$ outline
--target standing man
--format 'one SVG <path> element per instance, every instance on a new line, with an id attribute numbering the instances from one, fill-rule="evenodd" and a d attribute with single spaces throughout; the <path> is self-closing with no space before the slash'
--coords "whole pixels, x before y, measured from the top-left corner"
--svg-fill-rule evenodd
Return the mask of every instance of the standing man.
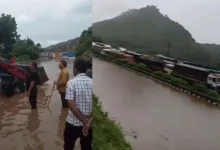
<path id="1" fill-rule="evenodd" d="M 63 60 L 61 62 L 60 60 L 59 67 L 61 70 L 61 72 L 60 73 L 57 81 L 54 81 L 54 84 L 57 85 L 57 89 L 59 92 L 61 96 L 62 106 L 64 108 L 68 108 L 68 103 L 66 99 L 65 100 L 66 91 L 66 87 L 67 83 L 69 80 L 69 72 L 67 68 L 67 62 Z"/>
<path id="2" fill-rule="evenodd" d="M 84 59 L 76 59 L 74 62 L 74 66 L 73 70 L 75 77 L 67 83 L 66 96 L 67 101 L 68 99 L 69 110 L 69 114 L 66 120 L 65 130 L 64 131 L 64 150 L 73 150 L 75 146 L 75 143 L 78 138 L 80 138 L 81 149 L 84 150 L 92 150 L 92 129 L 88 127 L 91 123 L 90 123 L 92 119 L 91 112 L 92 114 L 92 79 L 87 76 L 86 77 L 87 63 Z M 86 126 L 85 130 L 84 128 L 85 124 Z M 82 132 L 84 131 L 88 133 L 86 133 Z"/>
<path id="3" fill-rule="evenodd" d="M 39 77 L 37 71 L 37 64 L 36 62 L 32 62 L 32 63 L 29 67 L 30 70 L 29 75 L 26 81 L 26 85 L 27 95 L 29 97 L 29 101 L 32 109 L 36 109 L 37 107 L 37 84 L 38 86 L 40 82 Z"/>
<path id="4" fill-rule="evenodd" d="M 87 62 L 87 68 L 86 75 L 92 79 L 92 62 L 93 61 L 89 60 Z"/>

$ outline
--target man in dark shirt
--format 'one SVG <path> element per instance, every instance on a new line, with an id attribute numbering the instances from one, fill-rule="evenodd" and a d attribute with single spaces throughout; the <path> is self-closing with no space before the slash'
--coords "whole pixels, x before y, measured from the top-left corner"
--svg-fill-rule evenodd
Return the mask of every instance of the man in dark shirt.
<path id="1" fill-rule="evenodd" d="M 37 64 L 38 63 L 34 62 L 29 66 L 30 68 L 30 70 L 29 75 L 27 79 L 26 84 L 27 96 L 29 97 L 29 101 L 32 108 L 32 109 L 36 109 L 37 101 L 37 86 L 39 82 L 39 79 L 38 74 L 36 68 L 37 70 Z"/>

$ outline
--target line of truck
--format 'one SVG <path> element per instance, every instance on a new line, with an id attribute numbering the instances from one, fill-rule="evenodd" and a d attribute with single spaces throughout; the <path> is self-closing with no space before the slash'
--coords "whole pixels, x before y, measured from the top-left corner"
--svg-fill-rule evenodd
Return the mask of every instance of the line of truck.
<path id="1" fill-rule="evenodd" d="M 143 63 L 149 68 L 155 71 L 165 71 L 177 77 L 182 78 L 192 83 L 199 83 L 204 85 L 211 89 L 216 90 L 219 94 L 220 92 L 220 71 L 210 68 L 205 67 L 188 62 L 183 61 L 179 61 L 172 58 L 166 57 L 162 55 L 158 54 L 159 55 L 151 56 L 145 55 L 131 51 L 129 51 L 123 48 L 115 49 L 113 47 L 112 49 L 110 45 L 106 45 L 102 43 L 95 43 L 94 41 L 93 46 L 93 52 L 97 54 L 105 54 L 110 55 L 114 54 L 114 56 L 120 55 L 124 56 L 119 58 L 123 59 L 123 58 L 127 60 L 127 61 L 139 63 Z"/>

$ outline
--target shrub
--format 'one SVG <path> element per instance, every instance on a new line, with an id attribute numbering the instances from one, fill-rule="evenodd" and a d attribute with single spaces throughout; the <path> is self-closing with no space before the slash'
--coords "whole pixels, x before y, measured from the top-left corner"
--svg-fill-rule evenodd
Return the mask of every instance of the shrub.
<path id="1" fill-rule="evenodd" d="M 161 71 L 157 71 L 153 73 L 158 76 L 163 76 L 163 72 Z"/>
<path id="2" fill-rule="evenodd" d="M 129 62 L 127 60 L 123 59 L 115 59 L 116 61 L 123 64 L 127 64 Z"/>
<path id="3" fill-rule="evenodd" d="M 171 80 L 171 82 L 175 85 L 179 85 L 188 86 L 188 82 L 183 79 L 174 77 L 168 73 L 167 72 L 157 71 L 155 72 L 154 73 L 154 74 L 167 80 Z"/>
<path id="4" fill-rule="evenodd" d="M 104 54 L 101 53 L 100 56 L 106 58 L 108 58 L 108 56 Z"/>
<path id="5" fill-rule="evenodd" d="M 126 64 L 130 67 L 135 67 L 136 65 L 136 63 L 134 62 L 129 62 Z"/>
<path id="6" fill-rule="evenodd" d="M 147 66 L 145 70 L 147 72 L 152 72 L 154 71 L 149 68 Z"/>
<path id="7" fill-rule="evenodd" d="M 164 79 L 171 80 L 172 76 L 170 74 L 162 72 L 163 73 L 162 76 Z"/>
<path id="8" fill-rule="evenodd" d="M 112 60 L 116 59 L 112 56 L 109 56 L 107 57 L 111 60 Z"/>
<path id="9" fill-rule="evenodd" d="M 213 97 L 217 99 L 219 98 L 219 95 L 216 91 L 212 90 L 208 90 L 206 94 L 211 97 Z"/>
<path id="10" fill-rule="evenodd" d="M 138 63 L 138 65 L 137 63 L 135 67 L 141 70 L 144 70 L 148 67 L 146 65 L 142 63 Z"/>
<path id="11" fill-rule="evenodd" d="M 117 58 L 116 57 L 115 61 L 121 63 L 121 59 Z"/>
<path id="12" fill-rule="evenodd" d="M 196 83 L 196 85 L 195 83 L 192 87 L 193 89 L 202 93 L 207 93 L 208 91 L 208 90 L 204 85 Z"/>
<path id="13" fill-rule="evenodd" d="M 189 87 L 188 86 L 188 82 L 183 79 L 171 76 L 171 79 L 170 79 L 174 85 L 181 85 Z"/>
<path id="14" fill-rule="evenodd" d="M 113 58 L 113 57 L 109 55 L 105 55 L 104 53 L 104 57 L 109 59 Z"/>

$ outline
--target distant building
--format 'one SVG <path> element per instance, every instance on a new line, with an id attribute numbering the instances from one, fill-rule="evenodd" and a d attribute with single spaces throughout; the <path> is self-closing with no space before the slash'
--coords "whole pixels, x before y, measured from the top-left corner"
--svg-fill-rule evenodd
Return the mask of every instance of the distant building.
<path id="1" fill-rule="evenodd" d="M 71 60 L 75 60 L 76 54 L 76 53 L 72 51 L 70 52 L 63 52 L 62 57 L 62 59 Z"/>
<path id="2" fill-rule="evenodd" d="M 49 52 L 41 52 L 40 55 L 42 57 L 47 57 L 49 54 Z"/>

